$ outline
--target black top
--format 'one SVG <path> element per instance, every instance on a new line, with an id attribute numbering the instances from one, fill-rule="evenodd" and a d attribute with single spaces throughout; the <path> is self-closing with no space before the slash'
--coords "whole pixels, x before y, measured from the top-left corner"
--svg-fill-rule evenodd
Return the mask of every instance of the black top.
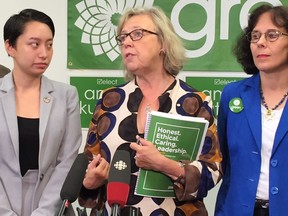
<path id="1" fill-rule="evenodd" d="M 38 169 L 38 165 L 39 145 L 39 119 L 23 118 L 24 117 L 17 117 L 18 121 L 19 141 L 19 158 L 21 173 L 23 177 L 29 169 Z"/>

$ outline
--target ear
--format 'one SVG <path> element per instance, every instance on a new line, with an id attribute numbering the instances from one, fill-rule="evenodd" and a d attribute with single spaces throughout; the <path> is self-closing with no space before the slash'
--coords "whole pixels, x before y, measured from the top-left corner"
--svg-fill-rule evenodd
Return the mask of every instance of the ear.
<path id="1" fill-rule="evenodd" d="M 13 58 L 14 54 L 14 50 L 15 51 L 14 47 L 11 46 L 9 42 L 9 40 L 6 40 L 4 43 L 6 51 L 8 55 L 8 56 L 12 56 Z"/>
<path id="2" fill-rule="evenodd" d="M 164 56 L 165 56 L 165 52 L 163 48 L 161 48 L 159 52 L 159 55 Z"/>

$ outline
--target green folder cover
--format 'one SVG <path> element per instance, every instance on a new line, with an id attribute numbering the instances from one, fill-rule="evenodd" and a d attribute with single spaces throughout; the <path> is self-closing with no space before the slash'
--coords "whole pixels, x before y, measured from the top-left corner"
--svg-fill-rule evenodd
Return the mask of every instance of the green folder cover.
<path id="1" fill-rule="evenodd" d="M 145 128 L 145 138 L 155 144 L 158 150 L 164 154 L 167 157 L 176 161 L 183 160 L 196 160 L 201 152 L 209 122 L 203 118 L 199 117 L 182 116 L 175 114 L 165 113 L 157 111 L 152 111 L 147 114 L 147 120 Z M 140 167 L 135 190 L 135 194 L 150 197 L 160 197 L 162 198 L 175 197 L 172 180 L 164 174 L 150 170 L 141 169 L 141 168 Z"/>

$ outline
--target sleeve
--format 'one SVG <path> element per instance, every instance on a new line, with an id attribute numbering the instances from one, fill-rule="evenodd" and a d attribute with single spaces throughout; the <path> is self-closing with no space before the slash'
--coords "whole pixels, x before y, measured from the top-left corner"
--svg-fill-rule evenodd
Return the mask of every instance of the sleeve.
<path id="1" fill-rule="evenodd" d="M 46 185 L 40 198 L 38 208 L 33 211 L 31 216 L 48 215 L 53 215 L 59 211 L 61 204 L 60 193 L 62 186 L 71 167 L 74 161 L 78 154 L 79 148 L 81 144 L 82 138 L 81 126 L 80 119 L 79 100 L 77 91 L 75 87 L 70 86 L 66 92 L 62 99 L 66 98 L 66 104 L 65 129 L 64 134 L 60 142 L 60 148 L 58 152 L 57 158 L 57 162 Z"/>
<path id="2" fill-rule="evenodd" d="M 11 207 L 7 197 L 5 188 L 4 187 L 1 178 L 0 181 L 0 215 L 3 216 L 17 216 L 17 214 L 11 210 Z"/>
<path id="3" fill-rule="evenodd" d="M 227 97 L 227 85 L 226 88 L 223 89 L 220 102 L 218 118 L 217 123 L 217 130 L 219 139 L 220 147 L 222 155 L 221 167 L 222 169 L 223 175 L 225 175 L 229 159 L 228 149 L 227 144 L 226 128 L 228 112 L 228 101 L 229 99 Z"/>
<path id="4" fill-rule="evenodd" d="M 203 101 L 199 103 L 201 104 L 197 113 L 196 111 L 196 116 L 203 117 L 209 121 L 209 125 L 202 150 L 198 160 L 194 161 L 183 161 L 185 164 L 184 168 L 185 170 L 185 178 L 183 184 L 175 183 L 174 186 L 175 193 L 177 197 L 180 201 L 188 200 L 201 199 L 207 196 L 208 191 L 212 188 L 221 180 L 222 176 L 222 172 L 220 164 L 222 157 L 220 150 L 219 142 L 216 129 L 215 118 L 213 112 L 213 107 L 211 97 L 204 94 L 205 93 L 198 92 L 197 93 Z"/>
<path id="5" fill-rule="evenodd" d="M 101 110 L 101 106 L 102 100 L 101 98 L 96 104 L 92 118 L 89 124 L 89 128 L 87 134 L 86 144 L 84 148 L 84 153 L 88 155 L 89 160 L 92 160 L 94 155 L 101 153 L 101 144 L 100 146 L 101 141 L 98 136 L 97 124 L 98 118 L 104 110 Z M 106 186 L 105 184 L 99 188 L 93 190 L 87 189 L 83 186 L 80 192 L 79 198 L 78 199 L 81 206 L 89 208 L 96 208 L 97 210 L 101 210 L 104 206 L 106 199 Z"/>

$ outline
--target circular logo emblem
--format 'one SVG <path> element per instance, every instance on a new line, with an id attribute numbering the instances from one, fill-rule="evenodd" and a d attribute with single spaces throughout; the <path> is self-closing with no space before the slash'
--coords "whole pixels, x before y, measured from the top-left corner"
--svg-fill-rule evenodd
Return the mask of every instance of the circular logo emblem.
<path id="1" fill-rule="evenodd" d="M 244 109 L 243 104 L 241 98 L 234 98 L 230 100 L 229 105 L 230 110 L 235 113 L 239 113 L 240 112 Z"/>

